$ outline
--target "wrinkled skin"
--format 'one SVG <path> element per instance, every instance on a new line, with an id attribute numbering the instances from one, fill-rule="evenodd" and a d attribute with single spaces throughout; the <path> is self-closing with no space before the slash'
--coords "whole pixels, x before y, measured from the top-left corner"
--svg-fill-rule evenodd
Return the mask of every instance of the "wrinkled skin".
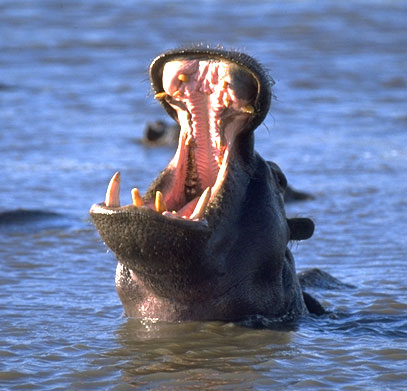
<path id="1" fill-rule="evenodd" d="M 284 175 L 275 163 L 265 161 L 254 149 L 254 129 L 265 119 L 271 100 L 271 81 L 257 62 L 245 54 L 215 49 L 194 49 L 171 51 L 158 56 L 149 69 L 154 91 L 167 112 L 180 124 L 181 130 L 178 149 L 172 161 L 150 186 L 140 204 L 119 206 L 119 176 L 113 178 L 104 203 L 93 205 L 90 212 L 93 221 L 102 238 L 118 259 L 116 274 L 116 287 L 127 316 L 171 321 L 188 320 L 216 320 L 235 321 L 258 315 L 277 320 L 293 320 L 307 313 L 316 303 L 309 295 L 303 294 L 295 269 L 295 263 L 288 246 L 289 240 L 303 240 L 312 236 L 314 226 L 311 220 L 303 218 L 286 219 L 283 196 L 287 183 Z M 163 202 L 155 200 L 159 191 L 162 195 Z"/>

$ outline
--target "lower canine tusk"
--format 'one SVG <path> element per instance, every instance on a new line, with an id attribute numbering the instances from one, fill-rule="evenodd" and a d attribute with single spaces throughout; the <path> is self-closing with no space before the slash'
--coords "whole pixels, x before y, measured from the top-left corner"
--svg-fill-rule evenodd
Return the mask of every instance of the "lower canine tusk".
<path id="1" fill-rule="evenodd" d="M 105 203 L 107 207 L 120 207 L 120 173 L 119 171 L 114 174 L 109 183 L 106 194 Z"/>
<path id="2" fill-rule="evenodd" d="M 200 197 L 196 206 L 193 212 L 190 217 L 191 220 L 199 220 L 203 218 L 205 211 L 207 205 L 211 196 L 211 189 L 212 188 L 208 187 L 206 189 Z"/>

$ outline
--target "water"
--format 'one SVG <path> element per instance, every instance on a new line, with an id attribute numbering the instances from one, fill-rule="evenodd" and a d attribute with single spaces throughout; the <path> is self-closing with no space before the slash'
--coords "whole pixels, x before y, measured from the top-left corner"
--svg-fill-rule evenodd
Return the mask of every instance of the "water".
<path id="1" fill-rule="evenodd" d="M 0 5 L 0 213 L 21 208 L 55 213 L 59 215 L 33 214 L 26 223 L 0 224 L 0 388 L 6 390 L 125 390 L 130 389 L 231 390 L 308 389 L 319 390 L 403 390 L 407 380 L 407 292 L 405 279 L 407 271 L 407 89 L 407 8 L 404 1 L 313 2 L 309 1 L 267 2 L 197 1 L 193 2 L 67 1 L 2 1 Z M 277 161 L 294 187 L 315 194 L 315 200 L 288 205 L 288 215 L 313 217 L 317 227 L 313 239 L 293 245 L 298 270 L 317 266 L 357 288 L 342 290 L 316 290 L 312 293 L 332 312 L 331 316 L 304 319 L 295 330 L 258 330 L 219 322 L 168 324 L 125 319 L 114 289 L 115 257 L 107 251 L 88 219 L 89 205 L 102 200 L 109 178 L 118 168 L 122 173 L 122 203 L 130 202 L 130 189 L 136 185 L 143 190 L 174 154 L 172 148 L 145 148 L 134 141 L 142 136 L 145 122 L 167 117 L 149 93 L 147 71 L 150 60 L 161 51 L 193 42 L 217 43 L 247 51 L 267 67 L 277 83 L 271 114 L 257 132 L 257 148 L 264 157 Z"/>

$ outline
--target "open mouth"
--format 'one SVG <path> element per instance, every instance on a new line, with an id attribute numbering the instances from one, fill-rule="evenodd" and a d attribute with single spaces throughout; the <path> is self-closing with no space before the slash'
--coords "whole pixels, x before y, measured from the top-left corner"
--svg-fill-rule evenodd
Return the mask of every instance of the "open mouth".
<path id="1" fill-rule="evenodd" d="M 137 188 L 131 189 L 133 207 L 151 209 L 167 218 L 200 221 L 204 220 L 206 212 L 218 195 L 226 178 L 236 139 L 242 132 L 251 131 L 262 121 L 268 108 L 269 98 L 268 81 L 261 80 L 262 75 L 256 73 L 257 63 L 252 64 L 250 57 L 241 59 L 237 53 L 218 51 L 201 51 L 196 49 L 187 53 L 175 52 L 157 57 L 149 69 L 156 100 L 160 101 L 167 111 L 180 125 L 180 134 L 176 153 L 166 168 L 152 184 L 143 198 Z M 105 203 L 99 204 L 99 208 L 109 210 L 111 214 L 120 207 L 120 173 L 116 173 L 112 178 L 107 189 Z"/>

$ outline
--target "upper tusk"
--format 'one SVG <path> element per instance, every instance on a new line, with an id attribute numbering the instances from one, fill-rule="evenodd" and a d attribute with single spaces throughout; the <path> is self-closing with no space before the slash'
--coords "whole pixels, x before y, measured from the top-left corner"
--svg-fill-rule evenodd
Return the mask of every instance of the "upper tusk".
<path id="1" fill-rule="evenodd" d="M 189 79 L 188 75 L 184 74 L 179 74 L 178 77 L 179 80 L 186 83 L 190 80 Z"/>
<path id="2" fill-rule="evenodd" d="M 242 106 L 241 111 L 245 113 L 252 114 L 254 113 L 254 107 L 251 105 L 247 105 L 243 107 Z"/>

